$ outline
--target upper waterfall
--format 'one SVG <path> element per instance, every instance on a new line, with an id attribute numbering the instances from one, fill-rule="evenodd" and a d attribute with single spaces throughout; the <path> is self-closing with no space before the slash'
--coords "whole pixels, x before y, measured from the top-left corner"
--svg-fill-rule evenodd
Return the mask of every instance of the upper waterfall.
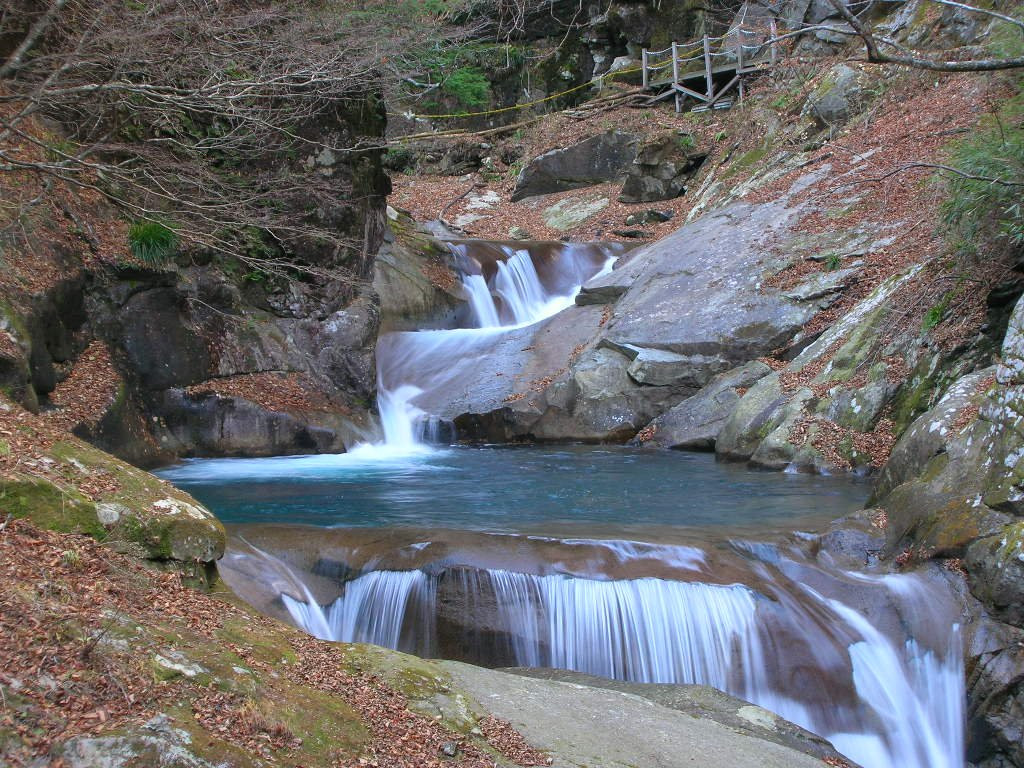
<path id="1" fill-rule="evenodd" d="M 377 350 L 378 407 L 385 439 L 382 444 L 356 446 L 353 453 L 366 457 L 373 455 L 390 458 L 424 451 L 429 431 L 437 426 L 437 414 L 422 406 L 422 400 L 440 400 L 462 375 L 473 371 L 474 361 L 490 353 L 506 331 L 526 327 L 551 317 L 573 305 L 576 296 L 585 282 L 610 270 L 623 247 L 615 244 L 533 243 L 507 243 L 480 241 L 456 241 L 448 244 L 462 272 L 462 287 L 468 303 L 468 317 L 461 328 L 384 334 L 379 340 Z"/>

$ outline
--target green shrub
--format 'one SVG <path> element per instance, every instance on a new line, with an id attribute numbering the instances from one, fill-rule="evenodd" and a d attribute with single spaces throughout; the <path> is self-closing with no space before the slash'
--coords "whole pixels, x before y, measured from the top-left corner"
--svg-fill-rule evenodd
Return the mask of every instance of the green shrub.
<path id="1" fill-rule="evenodd" d="M 132 224 L 128 234 L 129 244 L 133 255 L 139 260 L 152 265 L 159 265 L 165 263 L 173 254 L 178 244 L 178 238 L 175 232 L 167 226 L 154 220 L 140 220 Z"/>
<path id="2" fill-rule="evenodd" d="M 458 103 L 467 108 L 479 108 L 488 104 L 490 96 L 490 82 L 482 71 L 474 67 L 463 67 L 452 72 L 442 86 L 442 90 L 448 95 L 456 99 Z"/>
<path id="3" fill-rule="evenodd" d="M 949 197 L 943 205 L 943 220 L 949 232 L 956 236 L 962 251 L 975 255 L 979 246 L 1024 248 L 1024 212 L 1021 201 L 1024 196 L 1024 133 L 1019 126 L 1024 114 L 1024 106 L 1019 97 L 1008 102 L 998 115 L 984 121 L 974 133 L 955 148 L 948 164 L 965 175 L 949 174 Z"/>

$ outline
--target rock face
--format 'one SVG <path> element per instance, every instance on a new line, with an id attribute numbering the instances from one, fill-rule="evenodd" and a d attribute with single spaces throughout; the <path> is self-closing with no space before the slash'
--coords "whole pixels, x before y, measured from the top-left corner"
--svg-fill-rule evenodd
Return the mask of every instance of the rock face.
<path id="1" fill-rule="evenodd" d="M 524 167 L 517 180 L 515 189 L 511 197 L 512 202 L 528 197 L 584 187 L 621 178 L 636 156 L 639 140 L 635 135 L 611 131 L 584 140 L 566 148 L 552 150 L 533 159 Z"/>
<path id="2" fill-rule="evenodd" d="M 684 193 L 686 184 L 700 169 L 707 155 L 693 149 L 691 137 L 675 132 L 670 132 L 644 142 L 628 170 L 625 182 L 618 201 L 628 203 L 647 202 L 672 199 Z"/>
<path id="3" fill-rule="evenodd" d="M 787 243 L 796 211 L 783 201 L 758 205 L 736 204 L 696 220 L 659 242 L 631 252 L 615 270 L 585 285 L 574 307 L 541 324 L 506 333 L 479 355 L 472 380 L 452 382 L 437 402 L 417 402 L 427 410 L 456 421 L 460 437 L 485 440 L 513 439 L 607 441 L 626 441 L 657 416 L 701 390 L 717 376 L 788 344 L 815 313 L 835 300 L 839 289 L 798 297 L 762 284 L 791 262 L 791 256 L 774 256 L 765 243 Z"/>
<path id="4" fill-rule="evenodd" d="M 551 206 L 543 211 L 542 218 L 547 226 L 560 231 L 566 231 L 577 226 L 607 207 L 609 203 L 609 199 L 605 197 L 594 196 L 581 199 L 565 199 Z"/>
<path id="5" fill-rule="evenodd" d="M 697 450 L 714 450 L 718 435 L 730 415 L 740 402 L 742 392 L 772 372 L 770 367 L 758 361 L 752 361 L 742 366 L 716 376 L 696 394 L 671 409 L 651 422 L 654 432 L 642 444 L 651 447 Z"/>
<path id="6" fill-rule="evenodd" d="M 473 699 L 486 703 L 493 715 L 510 721 L 528 742 L 552 755 L 552 766 L 601 766 L 612 768 L 645 765 L 673 768 L 727 759 L 730 764 L 787 767 L 820 766 L 822 751 L 834 760 L 838 756 L 818 739 L 810 735 L 806 744 L 791 736 L 800 730 L 766 711 L 722 695 L 713 706 L 706 706 L 711 696 L 698 686 L 621 686 L 580 675 L 553 675 L 554 681 L 508 674 L 453 662 L 438 664 L 450 676 L 455 687 Z M 700 711 L 701 720 L 689 713 Z"/>

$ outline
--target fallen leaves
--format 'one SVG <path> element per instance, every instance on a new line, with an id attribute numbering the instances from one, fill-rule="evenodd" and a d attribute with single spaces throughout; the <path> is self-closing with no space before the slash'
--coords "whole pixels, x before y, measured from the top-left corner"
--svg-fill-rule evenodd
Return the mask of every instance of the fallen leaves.
<path id="1" fill-rule="evenodd" d="M 658 427 L 654 424 L 650 424 L 639 431 L 634 438 L 634 442 L 643 443 L 652 439 L 656 434 Z"/>
<path id="2" fill-rule="evenodd" d="M 94 339 L 74 362 L 67 377 L 58 384 L 50 396 L 50 402 L 57 408 L 46 413 L 47 419 L 57 426 L 70 430 L 78 424 L 95 424 L 107 411 L 114 402 L 122 382 L 121 378 L 114 366 L 109 349 L 103 342 Z"/>
<path id="3" fill-rule="evenodd" d="M 339 411 L 346 412 L 343 406 L 331 403 L 302 372 L 261 372 L 212 379 L 189 387 L 185 391 L 192 399 L 206 396 L 235 397 L 247 400 L 267 410 L 288 413 L 298 413 Z"/>

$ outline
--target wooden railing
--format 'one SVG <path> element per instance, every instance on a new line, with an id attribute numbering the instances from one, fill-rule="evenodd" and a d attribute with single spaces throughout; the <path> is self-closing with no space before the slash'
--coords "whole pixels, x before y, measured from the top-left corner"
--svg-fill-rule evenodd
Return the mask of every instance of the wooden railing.
<path id="1" fill-rule="evenodd" d="M 770 19 L 766 28 L 738 25 L 724 35 L 717 37 L 706 36 L 686 44 L 672 43 L 670 47 L 659 51 L 643 49 L 641 65 L 643 89 L 666 88 L 655 100 L 675 96 L 677 112 L 681 111 L 682 102 L 687 96 L 703 102 L 706 108 L 713 107 L 731 88 L 738 87 L 741 102 L 744 94 L 744 76 L 764 68 L 777 65 L 779 56 L 777 25 L 775 19 Z M 732 75 L 725 85 L 715 90 L 715 75 Z M 748 44 L 744 38 L 757 41 Z M 701 79 L 704 90 L 698 90 Z"/>

